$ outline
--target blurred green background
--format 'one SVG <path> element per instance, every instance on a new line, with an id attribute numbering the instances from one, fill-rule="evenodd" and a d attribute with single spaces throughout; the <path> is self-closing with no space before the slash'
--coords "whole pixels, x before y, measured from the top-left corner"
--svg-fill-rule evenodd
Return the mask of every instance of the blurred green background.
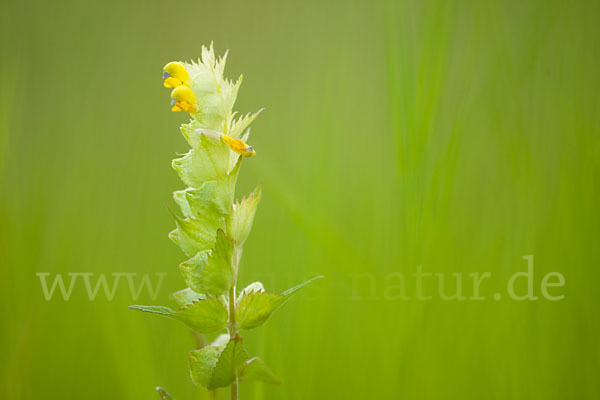
<path id="1" fill-rule="evenodd" d="M 259 156 L 244 163 L 238 186 L 240 197 L 262 180 L 265 191 L 242 262 L 242 284 L 260 279 L 275 292 L 321 273 L 327 277 L 294 299 L 262 328 L 245 334 L 249 353 L 261 356 L 284 383 L 278 387 L 244 383 L 241 399 L 507 399 L 600 398 L 600 317 L 598 312 L 600 213 L 600 9 L 597 2 L 531 1 L 240 1 L 26 1 L 1 3 L 0 115 L 0 185 L 1 371 L 0 392 L 5 399 L 155 399 L 154 385 L 166 387 L 178 400 L 209 398 L 192 385 L 187 372 L 186 353 L 195 343 L 185 325 L 127 310 L 131 303 L 169 304 L 168 294 L 185 286 L 176 265 L 186 259 L 165 235 L 173 228 L 171 191 L 184 187 L 169 164 L 175 153 L 188 151 L 177 127 L 187 116 L 169 112 L 168 90 L 162 87 L 161 69 L 168 61 L 198 58 L 201 45 L 214 41 L 217 53 L 230 49 L 227 76 L 245 75 L 236 109 L 245 112 L 267 107 L 253 126 L 251 141 Z M 135 302 L 124 283 L 110 302 L 102 292 L 91 302 L 80 280 L 69 301 L 44 298 L 37 272 L 62 273 L 167 273 L 156 302 L 146 292 Z M 426 280 L 424 292 L 435 296 L 430 301 L 417 301 L 411 275 L 420 264 L 424 271 L 447 273 L 447 292 L 452 293 L 451 273 L 465 273 L 464 292 L 471 293 L 468 273 L 490 271 L 493 276 L 482 284 L 483 301 L 442 301 L 435 278 Z M 564 274 L 566 285 L 550 292 L 565 295 L 564 300 L 513 301 L 505 296 L 508 277 L 527 268 L 522 256 L 534 254 L 534 290 L 539 297 L 541 277 L 554 270 Z M 406 275 L 408 301 L 396 298 L 394 272 Z"/>

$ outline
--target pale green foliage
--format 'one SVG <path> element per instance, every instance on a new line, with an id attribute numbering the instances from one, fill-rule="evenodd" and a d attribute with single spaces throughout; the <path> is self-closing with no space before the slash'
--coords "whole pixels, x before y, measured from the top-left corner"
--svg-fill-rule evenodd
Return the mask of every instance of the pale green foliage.
<path id="1" fill-rule="evenodd" d="M 188 188 L 184 190 L 176 191 L 173 194 L 173 198 L 180 208 L 185 217 L 191 217 L 209 214 L 214 214 L 217 209 L 215 202 L 217 181 L 207 181 L 197 188 Z"/>
<path id="2" fill-rule="evenodd" d="M 209 137 L 206 133 L 200 133 L 197 147 L 193 147 L 190 151 L 181 158 L 173 160 L 172 166 L 178 173 L 185 184 L 192 187 L 199 187 L 204 181 L 216 180 L 225 178 L 229 172 L 230 159 L 231 151 L 227 145 L 218 138 Z"/>
<path id="3" fill-rule="evenodd" d="M 216 230 L 212 229 L 216 227 L 218 229 L 221 225 L 221 220 L 219 216 L 214 214 L 204 214 L 200 215 L 196 218 L 190 217 L 186 218 L 182 218 L 173 213 L 177 228 L 169 233 L 169 238 L 181 248 L 186 255 L 191 256 L 209 249 L 213 246 L 216 239 Z"/>
<path id="4" fill-rule="evenodd" d="M 237 302 L 239 303 L 243 295 L 248 293 L 260 291 L 264 291 L 264 287 L 262 283 L 258 281 L 257 281 L 250 284 L 243 289 L 238 295 L 236 299 Z"/>
<path id="5" fill-rule="evenodd" d="M 190 86 L 196 96 L 198 104 L 198 113 L 194 116 L 205 128 L 223 132 L 226 130 L 226 122 L 230 120 L 233 113 L 233 108 L 242 79 L 241 75 L 235 83 L 234 82 L 224 78 L 224 70 L 227 54 L 220 58 L 216 58 L 212 44 L 210 48 L 202 47 L 202 56 L 197 62 L 183 63 L 191 77 L 191 82 Z"/>
<path id="6" fill-rule="evenodd" d="M 188 286 L 195 292 L 211 295 L 220 295 L 225 293 L 232 287 L 234 278 L 233 253 L 234 246 L 232 240 L 228 238 L 222 230 L 218 230 L 216 244 L 214 249 L 210 251 L 199 252 L 193 257 L 187 261 L 180 264 L 180 269 Z"/>
<path id="7" fill-rule="evenodd" d="M 236 120 L 231 119 L 230 125 L 229 136 L 236 138 L 240 137 L 244 131 L 264 109 L 261 109 L 254 113 L 249 113 L 243 116 L 241 116 Z"/>
<path id="8" fill-rule="evenodd" d="M 199 350 L 190 351 L 188 359 L 193 382 L 209 389 L 214 389 L 229 386 L 237 377 L 242 381 L 261 381 L 273 384 L 279 384 L 279 381 L 261 359 L 257 357 L 250 359 L 243 345 L 241 337 L 237 336 L 227 342 L 225 346 L 220 343 L 214 343 Z M 228 338 L 223 335 L 219 339 Z"/>
<path id="9" fill-rule="evenodd" d="M 174 192 L 173 197 L 181 209 L 182 213 L 187 217 L 199 217 L 203 215 L 213 215 L 217 218 L 230 212 L 234 197 L 235 185 L 241 164 L 242 157 L 237 157 L 236 162 L 229 173 L 224 177 L 217 180 L 205 181 L 197 188 L 190 187 L 184 190 Z"/>
<path id="10" fill-rule="evenodd" d="M 202 299 L 206 299 L 206 296 L 195 292 L 189 288 L 188 288 L 172 293 L 171 297 L 175 302 L 179 308 L 183 308 L 192 303 Z"/>
<path id="11" fill-rule="evenodd" d="M 172 166 L 187 187 L 172 194 L 181 214 L 172 212 L 177 227 L 168 235 L 189 258 L 178 266 L 188 287 L 172 294 L 172 298 L 179 308 L 175 310 L 168 307 L 135 305 L 129 308 L 164 316 L 183 322 L 198 333 L 210 333 L 228 328 L 228 334 L 222 334 L 211 344 L 189 353 L 189 363 L 192 380 L 195 384 L 211 389 L 228 386 L 237 381 L 261 381 L 273 384 L 280 383 L 260 358 L 249 358 L 237 329 L 252 329 L 265 323 L 273 312 L 289 299 L 294 293 L 314 280 L 307 281 L 279 295 L 267 293 L 260 282 L 252 283 L 236 296 L 237 271 L 243 245 L 250 233 L 257 207 L 261 199 L 262 185 L 258 185 L 252 193 L 238 202 L 234 202 L 235 186 L 243 158 L 229 148 L 222 135 L 247 141 L 250 133 L 249 125 L 263 110 L 236 117 L 233 107 L 241 82 L 241 77 L 235 83 L 224 78 L 225 57 L 216 58 L 212 47 L 202 47 L 202 58 L 197 62 L 183 63 L 190 76 L 189 86 L 197 100 L 198 111 L 189 123 L 183 124 L 180 130 L 190 147 L 189 151 L 172 162 Z M 164 390 L 158 393 L 164 398 L 170 398 Z"/>
<path id="12" fill-rule="evenodd" d="M 237 372 L 249 357 L 243 347 L 241 338 L 236 337 L 232 340 L 230 340 L 224 348 L 220 346 L 212 344 L 201 349 L 189 352 L 189 362 L 192 380 L 197 384 L 205 387 L 209 389 L 213 389 L 230 385 L 234 381 Z"/>
<path id="13" fill-rule="evenodd" d="M 296 292 L 321 277 L 315 277 L 296 286 L 287 290 L 282 294 L 272 294 L 263 290 L 252 288 L 248 291 L 244 290 L 241 295 L 241 299 L 238 302 L 236 309 L 236 319 L 240 329 L 253 329 L 263 324 L 268 320 L 272 313 L 287 301 Z"/>
<path id="14" fill-rule="evenodd" d="M 190 350 L 188 358 L 191 378 L 194 383 L 199 386 L 203 386 L 209 389 L 213 388 L 212 381 L 213 372 L 218 361 L 218 358 L 221 351 L 218 346 L 208 345 L 199 350 L 191 351 Z"/>
<path id="15" fill-rule="evenodd" d="M 235 240 L 238 245 L 243 245 L 249 234 L 252 226 L 256 209 L 260 201 L 262 190 L 262 185 L 259 184 L 252 194 L 246 198 L 245 196 L 240 203 L 234 203 L 232 212 L 226 217 L 226 227 L 228 235 Z"/>
<path id="16" fill-rule="evenodd" d="M 234 82 L 224 77 L 224 70 L 227 57 L 227 53 L 222 57 L 216 58 L 212 44 L 209 48 L 202 46 L 202 56 L 197 62 L 183 63 L 191 77 L 191 82 L 190 86 L 196 96 L 198 104 L 198 111 L 193 117 L 206 129 L 222 132 L 234 138 L 238 138 L 246 128 L 262 110 L 240 117 L 236 121 L 233 109 L 242 80 L 241 76 Z"/>
<path id="17" fill-rule="evenodd" d="M 226 307 L 222 302 L 215 298 L 208 297 L 194 302 L 176 311 L 168 307 L 160 306 L 153 306 L 133 305 L 128 308 L 164 316 L 183 322 L 192 329 L 200 333 L 210 333 L 225 328 L 227 324 L 228 314 Z"/>

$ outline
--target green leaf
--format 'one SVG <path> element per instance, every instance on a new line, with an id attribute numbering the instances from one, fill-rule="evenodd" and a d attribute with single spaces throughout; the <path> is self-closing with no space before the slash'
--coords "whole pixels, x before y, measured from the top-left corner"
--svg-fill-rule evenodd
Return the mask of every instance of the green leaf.
<path id="1" fill-rule="evenodd" d="M 198 111 L 195 117 L 203 128 L 215 130 L 223 132 L 226 127 L 227 122 L 232 118 L 232 110 L 242 80 L 241 76 L 235 83 L 229 80 L 224 78 L 224 71 L 227 54 L 220 58 L 216 58 L 212 45 L 209 48 L 203 47 L 201 60 L 197 62 L 183 63 L 191 78 L 190 86 L 196 97 L 198 105 Z"/>
<path id="2" fill-rule="evenodd" d="M 272 294 L 262 291 L 264 292 L 253 292 L 246 294 L 244 294 L 236 309 L 236 319 L 239 329 L 252 329 L 262 325 L 268 320 L 272 313 L 284 303 L 288 299 L 282 295 Z"/>
<path id="3" fill-rule="evenodd" d="M 244 197 L 241 202 L 234 204 L 233 208 L 233 212 L 228 215 L 226 219 L 226 228 L 229 236 L 233 238 L 240 247 L 245 242 L 251 230 L 256 210 L 261 198 L 262 186 L 260 183 L 247 199 Z"/>
<path id="4" fill-rule="evenodd" d="M 173 160 L 172 165 L 186 185 L 193 187 L 199 187 L 206 181 L 212 181 L 227 176 L 231 151 L 227 145 L 218 138 L 209 137 L 202 132 L 198 141 L 198 146 L 192 149 L 182 157 L 177 159 Z"/>
<path id="5" fill-rule="evenodd" d="M 226 177 L 217 181 L 216 188 L 216 195 L 214 199 L 214 204 L 218 211 L 223 214 L 229 214 L 231 210 L 234 198 L 235 188 L 239 171 L 240 169 L 243 157 L 239 156 L 233 168 Z"/>
<path id="6" fill-rule="evenodd" d="M 175 301 L 179 308 L 183 308 L 190 304 L 191 304 L 200 300 L 206 299 L 206 296 L 195 292 L 189 288 L 188 288 L 175 292 L 171 294 L 172 299 Z"/>
<path id="7" fill-rule="evenodd" d="M 201 272 L 204 265 L 208 264 L 208 258 L 211 251 L 204 251 L 198 253 L 193 257 L 181 263 L 179 266 L 180 271 L 186 283 L 193 291 L 198 292 L 204 292 L 204 289 L 202 285 L 203 277 Z"/>
<path id="8" fill-rule="evenodd" d="M 248 356 L 243 346 L 241 337 L 237 336 L 231 339 L 221 354 L 213 372 L 211 383 L 214 388 L 227 386 L 234 381 L 239 369 L 243 366 L 248 357 Z"/>
<path id="9" fill-rule="evenodd" d="M 236 310 L 236 321 L 240 329 L 252 329 L 262 325 L 268 320 L 272 313 L 287 301 L 294 293 L 316 280 L 323 277 L 319 276 L 311 279 L 287 290 L 282 295 L 273 294 L 263 291 L 257 291 L 243 292 L 242 296 L 237 305 Z"/>
<path id="10" fill-rule="evenodd" d="M 196 218 L 190 217 L 186 218 L 182 218 L 171 212 L 176 222 L 177 228 L 169 233 L 169 238 L 180 247 L 183 252 L 190 257 L 202 251 L 207 250 L 214 246 L 216 238 L 216 232 L 215 227 L 219 226 L 220 222 L 220 217 L 213 213 L 209 213 L 201 215 Z"/>
<path id="11" fill-rule="evenodd" d="M 245 115 L 241 116 L 236 120 L 234 120 L 233 115 L 229 124 L 230 126 L 228 133 L 228 136 L 235 138 L 239 138 L 244 130 L 249 126 L 264 109 L 263 107 L 254 113 L 249 113 Z"/>
<path id="12" fill-rule="evenodd" d="M 188 286 L 195 292 L 218 296 L 226 292 L 232 287 L 234 277 L 233 254 L 234 245 L 232 240 L 227 237 L 223 231 L 219 229 L 217 235 L 215 246 L 213 250 L 200 252 L 190 259 L 180 264 L 180 270 Z"/>
<path id="13" fill-rule="evenodd" d="M 280 384 L 280 380 L 274 376 L 274 375 L 271 371 L 259 357 L 255 357 L 251 359 L 246 361 L 242 367 L 240 371 L 240 381 L 260 381 L 271 384 L 278 385 Z"/>
<path id="14" fill-rule="evenodd" d="M 189 351 L 189 365 L 192 379 L 195 384 L 203 386 L 210 390 L 228 386 L 234 381 L 240 370 L 248 359 L 248 356 L 243 346 L 241 337 L 235 335 L 227 344 L 224 348 L 218 346 L 212 345 L 207 346 L 199 350 Z"/>
<path id="15" fill-rule="evenodd" d="M 236 161 L 229 173 L 215 181 L 205 181 L 197 188 L 189 188 L 179 191 L 173 193 L 174 199 L 181 209 L 185 217 L 191 217 L 200 219 L 204 216 L 204 221 L 215 224 L 214 230 L 224 226 L 221 216 L 229 214 L 232 206 L 237 178 L 240 169 L 242 157 L 236 155 Z M 213 218 L 206 218 L 209 216 L 213 216 Z"/>
<path id="16" fill-rule="evenodd" d="M 160 315 L 183 322 L 192 329 L 200 333 L 210 333 L 225 328 L 228 321 L 228 313 L 225 305 L 215 298 L 208 298 L 196 301 L 182 309 L 175 311 L 168 307 L 160 306 L 155 306 L 133 305 L 128 308 L 135 309 L 141 311 Z"/>
<path id="17" fill-rule="evenodd" d="M 183 124 L 179 127 L 182 134 L 188 143 L 191 148 L 197 148 L 199 145 L 201 136 L 201 132 L 202 126 L 197 120 L 193 119 L 187 124 Z"/>
<path id="18" fill-rule="evenodd" d="M 239 302 L 245 293 L 256 292 L 260 292 L 264 291 L 264 287 L 262 283 L 258 281 L 257 281 L 250 284 L 243 289 L 238 295 L 236 300 L 236 304 L 239 303 Z"/>
<path id="19" fill-rule="evenodd" d="M 185 190 L 176 191 L 172 194 L 175 201 L 179 206 L 182 212 L 185 217 L 195 217 L 209 213 L 214 213 L 215 209 L 215 204 L 217 181 L 207 181 L 197 188 L 188 188 Z"/>
<path id="20" fill-rule="evenodd" d="M 211 381 L 214 369 L 217 363 L 221 350 L 216 346 L 209 345 L 199 350 L 190 351 L 189 353 L 188 360 L 191 378 L 194 383 L 198 386 L 202 386 L 207 388 L 211 388 Z"/>

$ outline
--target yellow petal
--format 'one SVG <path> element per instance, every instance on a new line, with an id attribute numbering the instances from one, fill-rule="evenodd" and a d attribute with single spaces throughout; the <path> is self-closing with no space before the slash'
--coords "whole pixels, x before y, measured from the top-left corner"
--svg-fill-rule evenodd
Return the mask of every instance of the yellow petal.
<path id="1" fill-rule="evenodd" d="M 184 101 L 179 101 L 181 102 L 178 102 L 181 108 L 185 111 L 191 114 L 193 114 L 197 112 L 197 109 L 195 105 Z"/>
<path id="2" fill-rule="evenodd" d="M 165 82 L 165 87 L 175 87 L 188 84 L 190 78 L 189 74 L 183 64 L 176 62 L 170 62 L 162 69 L 170 76 L 166 79 L 174 78 L 173 84 L 176 84 L 173 86 L 167 86 L 167 83 Z"/>
<path id="3" fill-rule="evenodd" d="M 167 88 L 175 88 L 184 84 L 182 81 L 173 77 L 167 77 L 164 81 L 164 86 Z"/>
<path id="4" fill-rule="evenodd" d="M 252 147 L 248 145 L 240 139 L 234 139 L 223 134 L 222 138 L 225 143 L 229 146 L 231 150 L 244 157 L 251 157 L 257 154 Z"/>
<path id="5" fill-rule="evenodd" d="M 196 97 L 192 90 L 189 87 L 185 86 L 177 86 L 171 93 L 171 98 L 176 100 L 179 101 L 185 101 L 191 104 L 196 104 Z"/>
<path id="6" fill-rule="evenodd" d="M 197 112 L 196 98 L 194 93 L 189 87 L 185 86 L 177 86 L 171 93 L 171 98 L 175 100 L 175 105 L 181 109 L 191 114 L 193 114 Z"/>

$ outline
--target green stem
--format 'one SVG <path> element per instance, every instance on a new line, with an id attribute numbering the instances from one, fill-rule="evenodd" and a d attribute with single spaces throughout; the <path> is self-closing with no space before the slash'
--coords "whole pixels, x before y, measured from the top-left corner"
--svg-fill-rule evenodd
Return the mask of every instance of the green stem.
<path id="1" fill-rule="evenodd" d="M 238 400 L 238 387 L 237 376 L 235 382 L 232 383 L 230 389 L 230 400 Z"/>
<path id="2" fill-rule="evenodd" d="M 234 282 L 232 287 L 229 292 L 229 329 L 230 339 L 234 339 L 237 335 L 237 329 L 235 312 L 236 310 L 236 293 L 237 275 L 239 263 L 241 256 L 241 248 L 236 246 L 233 262 L 234 264 Z M 230 385 L 230 400 L 238 400 L 238 383 L 237 370 L 234 382 Z"/>
<path id="3" fill-rule="evenodd" d="M 235 283 L 231 289 L 230 288 L 229 295 L 229 331 L 230 339 L 233 339 L 237 333 L 236 319 L 235 314 L 235 304 L 236 300 L 235 295 Z"/>
<path id="4" fill-rule="evenodd" d="M 229 293 L 229 316 L 230 314 L 229 323 L 229 330 L 230 338 L 233 339 L 237 335 L 237 331 L 235 313 L 235 284 L 231 289 Z M 234 381 L 231 385 L 230 392 L 230 400 L 238 400 L 238 384 L 237 371 L 236 376 Z"/>

